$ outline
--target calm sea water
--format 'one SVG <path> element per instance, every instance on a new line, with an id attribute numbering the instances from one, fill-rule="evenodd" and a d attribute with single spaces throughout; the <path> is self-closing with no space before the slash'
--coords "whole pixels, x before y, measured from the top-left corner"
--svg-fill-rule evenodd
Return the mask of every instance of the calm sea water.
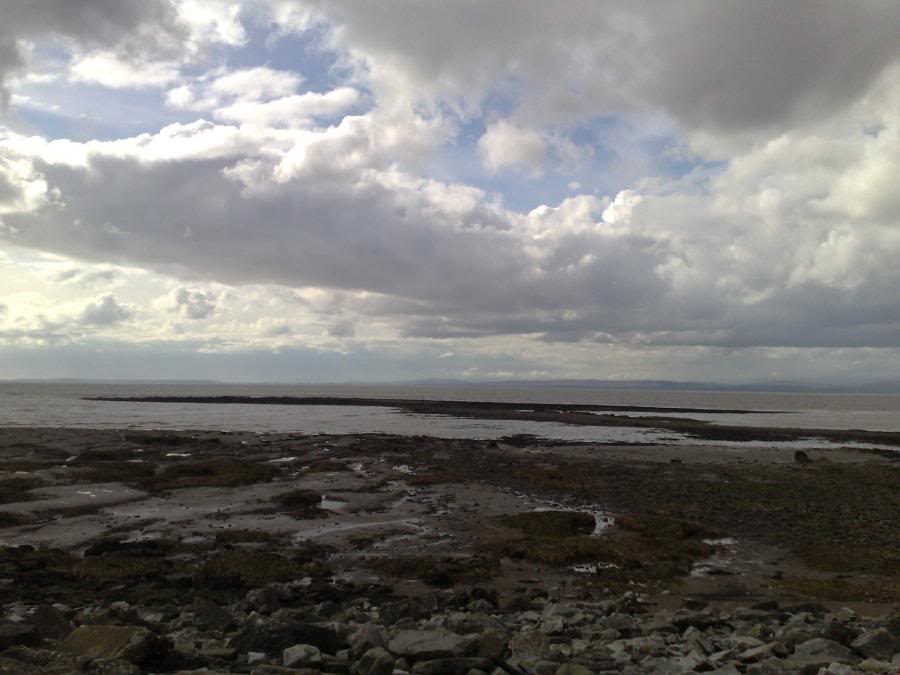
<path id="1" fill-rule="evenodd" d="M 618 405 L 775 411 L 741 416 L 727 413 L 689 414 L 685 416 L 728 424 L 810 428 L 900 431 L 900 396 L 654 391 L 615 391 L 591 389 L 497 388 L 312 385 L 236 385 L 32 383 L 0 383 L 0 426 L 48 426 L 98 428 L 203 429 L 317 433 L 353 433 L 374 432 L 451 437 L 494 438 L 524 432 L 548 438 L 605 442 L 682 442 L 686 439 L 669 431 L 605 427 L 587 427 L 537 422 L 463 419 L 441 416 L 408 414 L 388 407 L 166 404 L 85 401 L 84 397 L 105 396 L 279 395 L 498 401 L 502 402 Z M 781 445 L 824 445 L 819 441 Z"/>

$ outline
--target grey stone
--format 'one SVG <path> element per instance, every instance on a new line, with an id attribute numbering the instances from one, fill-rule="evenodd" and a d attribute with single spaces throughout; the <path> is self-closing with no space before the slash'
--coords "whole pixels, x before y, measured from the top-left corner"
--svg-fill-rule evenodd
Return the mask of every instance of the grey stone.
<path id="1" fill-rule="evenodd" d="M 869 658 L 858 664 L 858 669 L 863 672 L 889 674 L 900 673 L 900 663 L 895 664 L 885 661 Z"/>
<path id="2" fill-rule="evenodd" d="M 354 666 L 354 672 L 358 675 L 392 675 L 395 663 L 393 657 L 383 647 L 372 647 L 364 653 Z"/>
<path id="3" fill-rule="evenodd" d="M 749 666 L 746 671 L 747 675 L 789 675 L 789 670 L 783 661 L 775 657 L 771 657 Z"/>
<path id="4" fill-rule="evenodd" d="M 420 630 L 400 630 L 388 643 L 388 650 L 393 654 L 410 659 L 414 661 L 439 659 L 465 655 L 474 642 L 471 638 L 466 638 L 445 630 L 424 631 Z"/>
<path id="5" fill-rule="evenodd" d="M 234 618 L 229 612 L 212 602 L 200 597 L 195 597 L 193 601 L 193 610 L 194 622 L 197 627 L 204 630 L 214 630 L 224 632 L 234 625 Z"/>
<path id="6" fill-rule="evenodd" d="M 540 631 L 523 631 L 513 636 L 509 642 L 509 649 L 513 657 L 520 661 L 537 661 L 549 655 L 549 647 L 550 643 L 548 637 Z"/>
<path id="7" fill-rule="evenodd" d="M 885 660 L 890 660 L 897 651 L 898 647 L 897 641 L 891 633 L 886 628 L 878 628 L 880 629 L 865 632 L 856 639 L 851 645 L 853 649 L 864 657 Z"/>
<path id="8" fill-rule="evenodd" d="M 834 641 L 822 638 L 815 638 L 799 644 L 795 648 L 795 654 L 803 656 L 817 656 L 821 655 L 832 656 L 838 658 L 847 658 L 852 656 L 852 652 L 846 647 Z"/>
<path id="9" fill-rule="evenodd" d="M 374 624 L 365 624 L 348 637 L 352 657 L 357 660 L 366 652 L 374 647 L 386 648 L 388 642 L 386 629 Z"/>
<path id="10" fill-rule="evenodd" d="M 313 666 L 322 663 L 322 655 L 319 649 L 313 645 L 303 644 L 297 644 L 284 650 L 282 656 L 282 664 L 287 667 L 302 666 Z"/>

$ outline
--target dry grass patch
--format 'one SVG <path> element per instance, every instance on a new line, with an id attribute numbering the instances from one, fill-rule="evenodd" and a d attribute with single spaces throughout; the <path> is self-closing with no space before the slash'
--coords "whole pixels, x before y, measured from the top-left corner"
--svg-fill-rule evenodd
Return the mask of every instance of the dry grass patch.
<path id="1" fill-rule="evenodd" d="M 28 476 L 17 476 L 3 479 L 0 479 L 0 503 L 12 503 L 30 501 L 36 498 L 28 491 L 43 486 L 44 482 L 36 477 Z"/>
<path id="2" fill-rule="evenodd" d="M 302 519 L 322 517 L 326 515 L 325 511 L 320 508 L 322 499 L 320 494 L 304 489 L 297 489 L 279 494 L 273 497 L 273 501 L 279 506 L 282 511 L 295 518 Z"/>

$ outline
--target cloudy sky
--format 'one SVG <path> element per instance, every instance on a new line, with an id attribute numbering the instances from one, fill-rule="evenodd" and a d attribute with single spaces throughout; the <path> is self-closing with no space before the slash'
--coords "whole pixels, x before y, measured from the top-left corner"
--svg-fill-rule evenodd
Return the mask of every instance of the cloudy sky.
<path id="1" fill-rule="evenodd" d="M 664 378 L 738 382 L 775 379 L 846 382 L 900 378 L 900 4 L 895 0 L 481 0 L 0 0 L 0 377 L 210 378 L 226 380 L 338 381 L 425 378 Z"/>

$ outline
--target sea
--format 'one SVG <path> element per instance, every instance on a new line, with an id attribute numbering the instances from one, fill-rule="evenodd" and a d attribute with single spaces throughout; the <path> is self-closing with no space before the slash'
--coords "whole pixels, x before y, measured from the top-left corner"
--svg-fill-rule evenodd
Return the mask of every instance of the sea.
<path id="1" fill-rule="evenodd" d="M 91 401 L 91 397 L 193 396 L 315 396 L 505 402 L 527 405 L 537 403 L 709 409 L 723 412 L 689 413 L 645 413 L 638 411 L 618 411 L 612 414 L 635 416 L 648 415 L 683 416 L 721 424 L 819 429 L 858 429 L 900 432 L 900 395 L 760 393 L 653 390 L 628 391 L 581 388 L 506 388 L 465 386 L 322 385 L 0 382 L 0 426 L 241 431 L 316 434 L 382 433 L 460 438 L 496 439 L 515 434 L 530 434 L 544 439 L 604 443 L 642 443 L 804 447 L 828 447 L 828 442 L 813 438 L 787 442 L 726 442 L 689 438 L 671 430 L 599 426 L 581 426 L 535 421 L 470 419 L 441 415 L 413 414 L 387 406 L 294 406 L 253 404 L 146 403 Z M 736 409 L 754 411 L 746 415 L 725 412 Z"/>

